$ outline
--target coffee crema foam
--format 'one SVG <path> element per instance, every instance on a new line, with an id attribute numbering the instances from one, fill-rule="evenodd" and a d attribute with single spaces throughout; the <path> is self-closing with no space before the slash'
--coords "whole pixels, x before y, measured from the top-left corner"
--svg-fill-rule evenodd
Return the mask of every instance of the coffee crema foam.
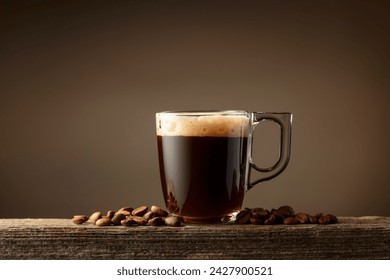
<path id="1" fill-rule="evenodd" d="M 248 136 L 249 126 L 249 118 L 246 116 L 231 116 L 223 115 L 201 116 L 182 116 L 162 115 L 160 114 L 156 116 L 156 121 L 157 135 L 162 136 L 194 136 L 227 137 L 239 137 Z"/>

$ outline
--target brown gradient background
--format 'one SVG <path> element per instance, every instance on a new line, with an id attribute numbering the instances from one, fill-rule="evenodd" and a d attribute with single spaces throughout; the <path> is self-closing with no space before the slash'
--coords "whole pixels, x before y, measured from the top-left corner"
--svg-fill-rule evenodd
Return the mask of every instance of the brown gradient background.
<path id="1" fill-rule="evenodd" d="M 157 158 L 154 115 L 157 111 L 184 109 L 242 109 L 254 111 L 289 111 L 294 113 L 292 153 L 289 166 L 281 175 L 250 190 L 245 199 L 244 206 L 276 207 L 285 204 L 292 205 L 297 211 L 330 212 L 339 215 L 389 215 L 390 103 L 390 7 L 385 1 L 103 1 L 0 1 L 0 217 L 69 217 L 74 214 L 113 209 L 127 205 L 152 204 L 163 205 Z M 258 165 L 272 165 L 277 155 L 278 128 L 270 124 L 261 124 L 255 134 L 254 158 Z"/>

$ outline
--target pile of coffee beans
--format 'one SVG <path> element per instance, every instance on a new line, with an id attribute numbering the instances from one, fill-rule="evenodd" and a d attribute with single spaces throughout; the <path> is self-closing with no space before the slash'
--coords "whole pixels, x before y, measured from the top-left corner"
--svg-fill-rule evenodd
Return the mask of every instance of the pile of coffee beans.
<path id="1" fill-rule="evenodd" d="M 76 215 L 72 218 L 72 222 L 78 225 L 86 223 L 90 223 L 99 226 L 112 226 L 110 225 L 119 226 L 119 225 L 126 226 L 160 226 L 164 225 L 176 227 L 182 225 L 182 218 L 175 216 L 169 216 L 167 211 L 157 206 L 151 206 L 150 208 L 147 206 L 141 206 L 136 208 L 128 207 L 123 207 L 117 211 L 109 210 L 106 215 L 102 216 L 102 212 L 98 211 L 94 212 L 90 216 L 84 215 Z"/>
<path id="2" fill-rule="evenodd" d="M 165 209 L 153 205 L 149 208 L 148 206 L 141 206 L 136 208 L 128 207 L 123 207 L 116 211 L 110 210 L 103 216 L 101 211 L 96 211 L 89 216 L 85 215 L 75 215 L 72 219 L 73 223 L 78 225 L 86 223 L 90 223 L 99 226 L 157 226 L 162 226 L 164 225 L 177 227 L 182 225 L 183 219 L 177 216 L 170 216 Z M 296 213 L 292 207 L 288 206 L 282 206 L 276 209 L 268 210 L 260 207 L 254 208 L 246 208 L 237 213 L 234 217 L 228 216 L 222 221 L 227 223 L 242 224 L 267 225 L 273 225 L 282 224 L 286 225 L 309 224 L 330 224 L 337 223 L 338 219 L 335 215 L 319 213 L 320 214 L 312 215 L 302 212 Z"/>
<path id="3" fill-rule="evenodd" d="M 261 208 L 246 208 L 240 211 L 235 217 L 231 217 L 231 221 L 227 219 L 227 223 L 228 222 L 232 222 L 238 224 L 270 225 L 279 224 L 289 225 L 306 224 L 328 224 L 337 223 L 338 219 L 335 215 L 329 214 L 324 215 L 323 213 L 312 215 L 302 212 L 296 213 L 292 207 L 288 206 L 282 206 L 277 209 L 268 210 Z"/>

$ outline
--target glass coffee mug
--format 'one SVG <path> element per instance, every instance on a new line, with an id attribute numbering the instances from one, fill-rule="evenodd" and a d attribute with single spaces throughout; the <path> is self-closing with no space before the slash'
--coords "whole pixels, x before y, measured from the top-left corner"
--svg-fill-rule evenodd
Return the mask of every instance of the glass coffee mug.
<path id="1" fill-rule="evenodd" d="M 264 113 L 233 110 L 231 111 L 169 111 L 156 114 L 156 126 L 161 183 L 166 206 L 169 212 L 183 217 L 186 223 L 213 223 L 220 222 L 226 216 L 234 216 L 241 208 L 245 193 L 256 184 L 273 178 L 281 173 L 287 165 L 290 157 L 292 113 Z M 260 121 L 272 121 L 280 126 L 280 134 L 279 159 L 271 168 L 260 168 L 253 163 L 251 158 L 253 129 Z M 258 171 L 257 179 L 252 182 L 250 177 L 252 170 Z"/>

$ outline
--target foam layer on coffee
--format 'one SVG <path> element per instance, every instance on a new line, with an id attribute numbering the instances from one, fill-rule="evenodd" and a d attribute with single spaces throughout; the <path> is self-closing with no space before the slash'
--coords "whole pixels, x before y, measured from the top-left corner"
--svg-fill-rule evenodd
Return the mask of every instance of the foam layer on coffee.
<path id="1" fill-rule="evenodd" d="M 249 120 L 247 116 L 233 116 L 221 115 L 199 116 L 190 116 L 192 117 L 185 116 L 163 115 L 158 115 L 156 118 L 157 135 L 164 136 L 200 136 L 223 137 L 234 137 L 247 136 L 248 132 Z"/>

